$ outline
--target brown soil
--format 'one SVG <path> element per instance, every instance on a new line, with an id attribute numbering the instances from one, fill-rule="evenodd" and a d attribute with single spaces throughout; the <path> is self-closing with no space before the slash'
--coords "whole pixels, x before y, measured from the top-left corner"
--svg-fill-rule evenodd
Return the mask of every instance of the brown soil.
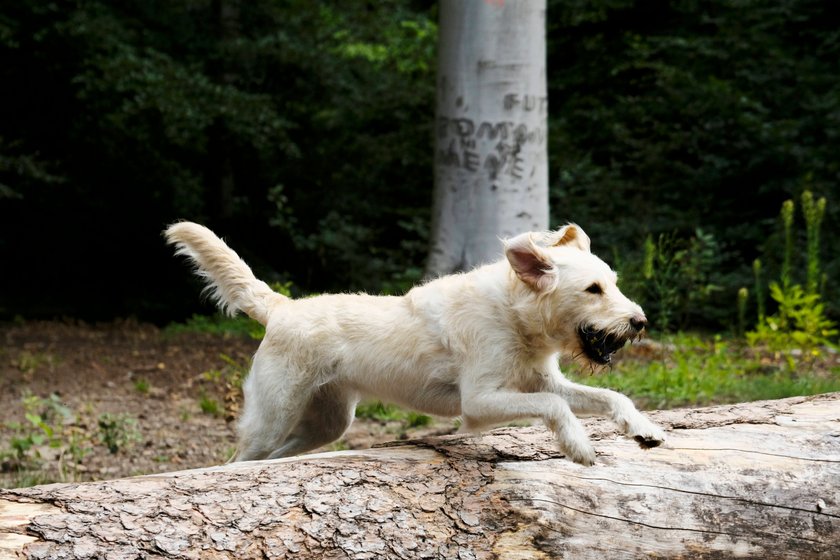
<path id="1" fill-rule="evenodd" d="M 97 325 L 51 322 L 29 322 L 19 325 L 0 325 L 0 487 L 63 480 L 94 480 L 201 467 L 226 462 L 235 448 L 235 419 L 242 403 L 238 385 L 259 342 L 243 337 L 197 333 L 168 334 L 151 325 L 126 322 Z M 398 420 L 387 422 L 358 418 L 343 439 L 322 450 L 363 448 L 389 440 L 453 431 L 453 422 L 440 420 L 426 427 L 411 429 Z M 28 460 L 22 465 L 13 452 L 12 438 L 44 433 L 24 417 L 24 399 L 28 394 L 45 399 L 54 394 L 73 412 L 72 416 L 47 415 L 48 407 L 34 411 L 44 416 L 47 425 L 56 431 L 53 448 L 44 442 L 27 451 Z M 118 424 L 126 426 L 137 436 L 120 440 L 114 453 L 105 444 L 99 421 L 106 412 L 119 419 Z"/>

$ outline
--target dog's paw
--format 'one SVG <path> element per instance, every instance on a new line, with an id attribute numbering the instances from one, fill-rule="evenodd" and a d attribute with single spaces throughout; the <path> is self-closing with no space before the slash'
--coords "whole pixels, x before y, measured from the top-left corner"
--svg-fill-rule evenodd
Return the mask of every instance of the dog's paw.
<path id="1" fill-rule="evenodd" d="M 591 466 L 595 463 L 596 455 L 595 449 L 588 440 L 581 441 L 565 442 L 560 445 L 561 450 L 570 461 L 586 466 Z"/>
<path id="2" fill-rule="evenodd" d="M 659 446 L 665 442 L 666 438 L 665 433 L 662 429 L 643 417 L 641 417 L 633 421 L 628 422 L 626 432 L 627 436 L 633 438 L 639 445 L 642 449 L 648 449 Z"/>

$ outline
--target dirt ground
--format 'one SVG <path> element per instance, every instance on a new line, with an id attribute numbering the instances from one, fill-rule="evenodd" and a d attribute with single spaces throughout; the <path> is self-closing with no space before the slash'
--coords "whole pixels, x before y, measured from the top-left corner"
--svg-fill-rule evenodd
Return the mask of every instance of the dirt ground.
<path id="1" fill-rule="evenodd" d="M 238 385 L 259 342 L 246 337 L 197 333 L 172 334 L 147 324 L 121 322 L 98 325 L 64 322 L 30 322 L 0 326 L 0 487 L 65 480 L 96 480 L 201 467 L 223 463 L 231 456 L 235 446 L 235 420 L 242 401 Z M 342 440 L 322 450 L 366 448 L 374 444 L 401 438 L 454 431 L 452 420 L 435 420 L 429 425 L 410 429 L 405 421 L 358 418 Z M 30 396 L 31 412 L 38 415 L 52 436 L 25 415 L 24 400 Z M 33 442 L 22 462 L 14 447 L 15 438 Z M 51 395 L 70 411 L 47 405 Z"/>

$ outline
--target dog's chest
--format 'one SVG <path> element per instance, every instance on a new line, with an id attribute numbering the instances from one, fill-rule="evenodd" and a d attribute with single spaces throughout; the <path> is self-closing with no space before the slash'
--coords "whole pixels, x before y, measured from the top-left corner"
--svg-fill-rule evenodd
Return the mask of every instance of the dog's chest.
<path id="1" fill-rule="evenodd" d="M 536 367 L 532 364 L 524 364 L 519 368 L 515 369 L 510 378 L 507 388 L 523 393 L 532 393 L 545 391 L 548 384 L 548 373 L 543 370 L 543 368 Z"/>

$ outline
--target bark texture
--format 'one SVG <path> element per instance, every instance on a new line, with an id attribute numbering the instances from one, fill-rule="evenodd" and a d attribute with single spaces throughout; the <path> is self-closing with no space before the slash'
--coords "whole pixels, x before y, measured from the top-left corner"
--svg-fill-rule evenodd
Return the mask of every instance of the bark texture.
<path id="1" fill-rule="evenodd" d="M 584 467 L 564 460 L 543 428 L 503 428 L 481 436 L 456 435 L 399 443 L 371 450 L 339 452 L 94 483 L 53 485 L 0 491 L 0 557 L 19 558 L 530 558 L 840 558 L 840 394 L 651 413 L 654 419 L 669 430 L 668 447 L 643 451 L 598 419 L 586 423 L 600 453 L 595 467 Z"/>
<path id="2" fill-rule="evenodd" d="M 430 253 L 426 272 L 429 277 L 472 268 L 496 260 L 502 254 L 499 238 L 511 237 L 522 232 L 548 229 L 547 114 L 545 24 L 545 0 L 442 0 L 440 4 L 439 45 L 435 142 L 435 189 Z"/>

